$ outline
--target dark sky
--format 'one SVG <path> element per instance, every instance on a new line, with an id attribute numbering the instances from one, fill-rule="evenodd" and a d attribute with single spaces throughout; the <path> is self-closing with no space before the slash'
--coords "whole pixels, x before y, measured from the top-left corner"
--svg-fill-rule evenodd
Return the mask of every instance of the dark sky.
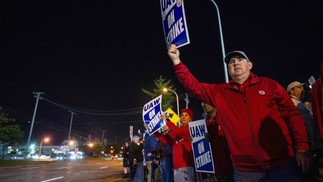
<path id="1" fill-rule="evenodd" d="M 161 75 L 167 79 L 171 79 L 178 94 L 183 95 L 185 91 L 176 78 L 171 63 L 166 53 L 166 47 L 162 27 L 159 0 L 101 0 L 45 1 L 41 0 L 25 1 L 12 0 L 0 2 L 1 24 L 0 49 L 1 70 L 0 75 L 0 104 L 11 116 L 15 117 L 28 136 L 35 103 L 33 92 L 44 91 L 43 97 L 58 104 L 64 105 L 64 109 L 45 100 L 39 102 L 32 139 L 36 141 L 46 135 L 51 135 L 54 144 L 58 144 L 62 138 L 67 138 L 71 113 L 66 108 L 74 107 L 89 112 L 101 111 L 106 114 L 101 116 L 78 113 L 73 117 L 72 137 L 86 137 L 90 134 L 94 137 L 101 138 L 102 130 L 106 130 L 105 136 L 109 140 L 120 141 L 127 137 L 129 125 L 135 125 L 135 132 L 142 128 L 141 107 L 151 99 L 140 90 L 154 88 L 153 81 Z M 216 1 L 220 9 L 225 48 L 226 52 L 234 50 L 243 50 L 254 63 L 253 72 L 260 76 L 267 76 L 273 78 L 286 87 L 289 82 L 296 80 L 304 82 L 312 75 L 316 78 L 319 71 L 319 64 L 322 59 L 323 35 L 323 4 L 321 0 L 279 1 L 229 1 Z M 186 17 L 191 43 L 181 48 L 181 58 L 200 81 L 215 83 L 224 82 L 221 48 L 216 10 L 210 0 L 185 0 Z M 195 112 L 195 119 L 200 119 L 202 111 L 199 104 L 194 98 L 191 98 L 190 106 Z M 186 106 L 181 96 L 180 109 Z"/>

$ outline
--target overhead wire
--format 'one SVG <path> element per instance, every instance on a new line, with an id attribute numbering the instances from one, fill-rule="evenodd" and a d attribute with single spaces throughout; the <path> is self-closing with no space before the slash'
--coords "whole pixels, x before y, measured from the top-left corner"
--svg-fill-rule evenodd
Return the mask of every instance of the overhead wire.
<path id="1" fill-rule="evenodd" d="M 48 102 L 61 108 L 65 109 L 78 113 L 86 114 L 91 115 L 111 116 L 129 115 L 133 115 L 142 113 L 142 107 L 133 108 L 129 109 L 119 110 L 109 110 L 111 111 L 103 110 L 93 110 L 76 108 L 71 106 L 64 105 L 45 98 L 41 98 L 44 100 Z"/>
<path id="2" fill-rule="evenodd" d="M 103 110 L 83 109 L 62 104 L 47 98 L 50 97 L 46 94 L 43 95 L 45 96 L 40 96 L 39 100 L 43 100 L 47 102 L 60 108 L 78 113 L 89 115 L 106 116 L 117 116 L 134 115 L 141 114 L 142 112 L 143 107 L 139 107 L 126 109 L 116 110 Z M 56 123 L 48 121 L 43 119 L 39 124 L 45 124 L 43 127 L 48 126 L 55 130 L 60 132 L 64 132 L 65 126 L 60 125 Z M 37 90 L 25 84 L 13 82 L 11 79 L 4 84 L 12 85 L 17 87 L 21 90 L 26 90 L 30 93 L 35 93 L 30 90 Z M 105 124 L 111 125 L 118 124 L 139 123 L 143 122 L 142 121 L 135 121 L 129 121 L 113 122 L 109 122 Z M 7 111 L 7 112 L 11 113 L 15 112 L 16 113 L 20 111 L 7 107 L 3 106 L 1 107 Z M 73 129 L 72 131 L 74 135 L 78 135 L 79 136 L 84 135 L 84 136 L 88 135 L 83 132 L 77 131 Z M 77 123 L 82 125 L 90 124 L 94 124 L 92 123 Z M 3 78 L 2 81 L 4 81 Z"/>

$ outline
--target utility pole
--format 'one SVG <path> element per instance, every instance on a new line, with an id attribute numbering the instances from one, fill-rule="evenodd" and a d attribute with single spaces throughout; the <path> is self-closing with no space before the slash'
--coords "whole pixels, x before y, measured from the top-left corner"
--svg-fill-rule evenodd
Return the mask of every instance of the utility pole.
<path id="1" fill-rule="evenodd" d="M 102 145 L 104 145 L 104 134 L 106 131 L 107 130 L 102 130 Z"/>
<path id="2" fill-rule="evenodd" d="M 70 126 L 69 129 L 68 138 L 68 142 L 70 142 L 70 137 L 72 125 L 73 119 L 73 117 L 76 113 L 70 110 L 69 112 L 71 112 Z"/>
<path id="3" fill-rule="evenodd" d="M 27 155 L 28 153 L 28 149 L 30 142 L 31 137 L 33 129 L 35 118 L 37 110 L 39 99 L 41 99 L 40 96 L 42 94 L 44 94 L 44 92 L 33 92 L 33 94 L 36 94 L 36 101 L 33 114 L 32 121 L 29 134 L 26 148 Z"/>
<path id="4" fill-rule="evenodd" d="M 184 99 L 186 103 L 186 110 L 188 108 L 189 100 L 188 95 L 189 94 L 185 93 L 185 98 Z"/>

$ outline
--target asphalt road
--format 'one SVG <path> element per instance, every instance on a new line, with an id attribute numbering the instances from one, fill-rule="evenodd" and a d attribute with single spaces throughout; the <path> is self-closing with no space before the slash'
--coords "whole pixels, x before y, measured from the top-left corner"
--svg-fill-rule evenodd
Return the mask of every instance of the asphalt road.
<path id="1" fill-rule="evenodd" d="M 92 182 L 128 182 L 130 179 L 123 179 L 121 174 L 123 170 L 122 165 L 122 160 L 113 160 L 98 159 L 94 160 L 89 160 L 67 161 L 54 161 L 48 164 L 40 164 L 19 166 L 9 167 L 0 167 L 0 181 L 13 182 L 47 182 L 51 181 L 60 182 L 79 182 L 83 181 Z"/>
<path id="2" fill-rule="evenodd" d="M 84 182 L 82 181 L 91 182 L 130 182 L 130 178 L 122 178 L 122 174 L 123 170 L 122 165 L 122 160 L 91 159 L 85 159 L 87 160 L 69 161 L 55 161 L 47 163 L 48 164 L 41 163 L 30 165 L 24 165 L 9 167 L 0 167 L 0 181 L 11 182 L 51 182 L 49 181 L 58 182 Z M 323 160 L 320 169 L 320 174 L 315 181 L 323 181 Z"/>

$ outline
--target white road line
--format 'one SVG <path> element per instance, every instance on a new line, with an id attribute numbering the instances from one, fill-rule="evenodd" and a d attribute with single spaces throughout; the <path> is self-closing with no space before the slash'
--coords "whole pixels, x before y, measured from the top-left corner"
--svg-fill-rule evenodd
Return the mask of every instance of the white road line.
<path id="1" fill-rule="evenodd" d="M 47 182 L 56 180 L 64 178 L 64 176 L 59 176 L 61 177 L 52 178 L 47 180 L 39 181 L 42 182 Z"/>
<path id="2" fill-rule="evenodd" d="M 56 168 L 59 169 L 65 169 L 69 167 L 58 167 L 60 168 Z"/>
<path id="3" fill-rule="evenodd" d="M 27 167 L 23 168 L 20 169 L 31 169 L 40 168 L 38 167 Z"/>
<path id="4" fill-rule="evenodd" d="M 100 167 L 100 169 L 104 169 L 110 167 L 108 166 L 102 166 L 104 167 Z"/>

